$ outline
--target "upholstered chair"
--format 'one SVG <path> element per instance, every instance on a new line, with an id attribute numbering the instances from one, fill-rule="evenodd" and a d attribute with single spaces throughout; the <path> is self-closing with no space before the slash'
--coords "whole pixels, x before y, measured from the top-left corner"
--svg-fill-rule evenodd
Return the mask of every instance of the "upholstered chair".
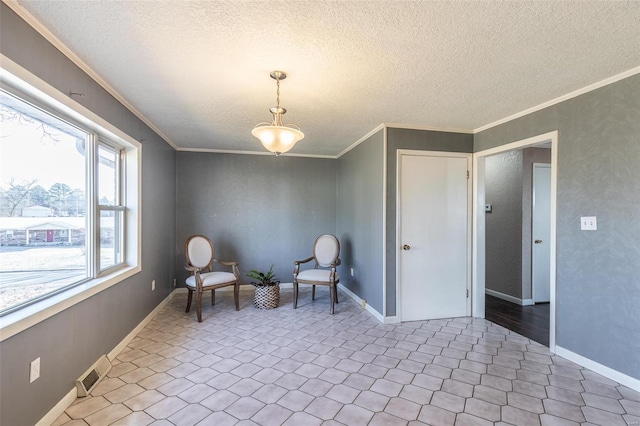
<path id="1" fill-rule="evenodd" d="M 188 290 L 188 297 L 186 310 L 187 314 L 190 310 L 194 291 L 196 294 L 196 309 L 198 322 L 202 322 L 202 296 L 205 291 L 211 290 L 211 297 L 212 305 L 215 305 L 215 290 L 221 288 L 228 286 L 234 286 L 234 298 L 236 310 L 239 310 L 239 284 L 240 282 L 237 262 L 219 260 L 215 258 L 215 252 L 213 244 L 210 239 L 202 235 L 193 235 L 186 240 L 185 247 L 185 252 L 186 262 L 185 269 L 191 272 L 185 283 Z M 232 272 L 214 271 L 213 266 L 214 262 L 231 268 Z"/>
<path id="2" fill-rule="evenodd" d="M 329 234 L 325 234 L 318 237 L 315 241 L 313 249 L 313 256 L 306 259 L 294 262 L 293 283 L 294 294 L 293 301 L 293 308 L 297 309 L 298 293 L 298 284 L 308 284 L 312 285 L 312 300 L 315 300 L 315 289 L 316 285 L 330 286 L 330 296 L 331 314 L 334 314 L 334 309 L 335 303 L 338 303 L 337 286 L 339 282 L 339 276 L 335 268 L 341 263 L 339 258 L 340 246 L 338 239 L 334 236 Z M 300 271 L 300 266 L 314 260 L 314 267 Z"/>

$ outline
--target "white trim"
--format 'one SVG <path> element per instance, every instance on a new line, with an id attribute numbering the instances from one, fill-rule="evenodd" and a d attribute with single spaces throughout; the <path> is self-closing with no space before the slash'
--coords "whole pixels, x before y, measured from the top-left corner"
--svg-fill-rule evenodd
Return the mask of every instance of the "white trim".
<path id="1" fill-rule="evenodd" d="M 382 123 L 388 128 L 393 128 L 415 130 L 434 131 L 438 132 L 457 133 L 469 134 L 473 134 L 474 130 L 455 128 L 440 127 L 421 125 L 413 125 L 398 123 Z"/>
<path id="2" fill-rule="evenodd" d="M 485 217 L 484 213 L 485 197 L 485 159 L 473 155 L 472 178 L 473 203 L 472 208 L 472 276 L 471 284 L 472 316 L 481 318 L 485 318 L 485 283 L 486 263 L 484 246 L 485 236 Z M 481 250 L 478 248 L 481 241 L 483 245 Z"/>
<path id="3" fill-rule="evenodd" d="M 135 198 L 127 199 L 127 207 L 129 211 L 127 223 L 128 233 L 127 245 L 125 251 L 127 264 L 131 266 L 120 269 L 110 274 L 93 279 L 52 296 L 0 317 L 0 342 L 132 276 L 141 271 L 142 240 L 141 211 L 142 190 L 141 186 L 142 166 L 142 144 L 119 129 L 5 56 L 0 53 L 0 81 L 8 86 L 13 87 L 40 102 L 94 131 L 98 131 L 106 137 L 121 141 L 126 150 L 127 184 L 127 192 L 136 194 Z"/>
<path id="4" fill-rule="evenodd" d="M 0 342 L 5 340 L 43 321 L 72 306 L 77 304 L 102 291 L 136 274 L 141 271 L 141 266 L 136 266 L 123 269 L 105 277 L 94 279 L 82 284 L 74 286 L 68 290 L 52 296 L 0 317 Z"/>
<path id="5" fill-rule="evenodd" d="M 640 392 L 640 379 L 635 378 L 627 375 L 590 359 L 568 350 L 559 346 L 556 346 L 556 355 L 563 357 L 590 370 L 638 392 Z"/>
<path id="6" fill-rule="evenodd" d="M 96 126 L 103 132 L 107 134 L 105 136 L 123 140 L 127 143 L 138 149 L 142 148 L 142 144 L 106 120 L 63 93 L 56 88 L 4 55 L 0 53 L 0 78 L 6 81 L 10 86 L 14 86 L 41 102 L 45 103 L 50 106 L 59 109 L 80 124 L 85 125 L 94 129 Z M 34 92 L 34 89 L 40 93 Z"/>
<path id="7" fill-rule="evenodd" d="M 557 141 L 558 131 L 554 131 L 542 134 L 506 144 L 473 153 L 476 156 L 481 157 L 485 157 L 500 153 L 506 152 L 541 144 L 545 142 L 550 141 L 555 138 Z M 553 144 L 551 148 L 553 149 Z"/>
<path id="8" fill-rule="evenodd" d="M 337 287 L 341 290 L 354 300 L 362 307 L 363 300 L 358 296 L 351 291 L 340 282 Z M 367 302 L 365 305 L 365 309 L 373 315 L 376 319 L 382 323 L 384 323 L 384 318 L 382 314 L 381 314 L 369 304 Z"/>
<path id="9" fill-rule="evenodd" d="M 252 155 L 271 156 L 275 156 L 274 153 L 265 151 L 250 151 L 230 150 L 218 149 L 196 148 L 180 148 L 180 147 L 175 150 L 181 152 L 213 153 L 229 154 Z M 279 155 L 282 157 L 293 157 L 316 158 L 337 159 L 337 156 L 327 155 L 304 154 L 290 153 L 284 153 Z"/>
<path id="10" fill-rule="evenodd" d="M 64 55 L 111 95 L 126 108 L 137 117 L 174 149 L 177 149 L 177 145 L 167 136 L 163 133 L 149 120 L 131 104 L 118 92 L 111 86 L 97 73 L 59 39 L 29 12 L 15 0 L 1 0 L 11 9 Z"/>
<path id="11" fill-rule="evenodd" d="M 557 238 L 556 234 L 557 220 L 557 203 L 558 131 L 550 132 L 474 153 L 474 206 L 473 233 L 474 237 L 473 250 L 473 257 L 475 261 L 472 279 L 472 296 L 475 300 L 474 306 L 477 311 L 473 316 L 484 316 L 484 303 L 479 302 L 486 292 L 485 281 L 485 244 L 484 179 L 484 162 L 486 157 L 495 154 L 537 145 L 547 142 L 551 142 L 551 210 L 550 261 L 551 276 L 550 281 L 550 320 L 549 347 L 551 352 L 555 352 L 556 342 L 556 250 Z"/>
<path id="12" fill-rule="evenodd" d="M 401 321 L 399 317 L 397 316 L 386 316 L 388 317 L 384 317 L 384 324 L 397 324 L 401 323 Z"/>
<path id="13" fill-rule="evenodd" d="M 344 155 L 350 151 L 382 129 L 386 128 L 385 127 L 384 123 L 377 126 L 372 130 L 341 152 L 336 156 L 333 158 L 339 158 Z"/>
<path id="14" fill-rule="evenodd" d="M 468 129 L 446 128 L 441 128 L 432 126 L 416 125 L 412 125 L 397 123 L 382 123 L 363 136 L 336 156 L 331 158 L 339 158 L 347 153 L 369 138 L 382 129 L 385 129 L 385 140 L 386 138 L 386 129 L 391 128 L 418 130 L 433 131 L 455 133 L 473 134 L 473 131 Z"/>
<path id="15" fill-rule="evenodd" d="M 634 75 L 640 73 L 640 66 L 638 66 L 600 81 L 576 90 L 551 100 L 517 113 L 472 130 L 474 135 L 488 129 L 541 110 L 587 93 L 616 82 Z"/>
<path id="16" fill-rule="evenodd" d="M 465 158 L 467 161 L 467 172 L 469 176 L 467 180 L 467 261 L 466 288 L 469 293 L 466 302 L 466 316 L 472 315 L 472 299 L 473 293 L 472 289 L 473 263 L 474 256 L 472 256 L 473 250 L 472 220 L 473 210 L 473 186 L 471 180 L 471 173 L 473 169 L 473 154 L 460 152 L 434 151 L 430 151 L 403 149 L 396 149 L 396 245 L 395 249 L 396 253 L 396 315 L 398 322 L 402 322 L 401 301 L 401 297 L 402 293 L 400 280 L 401 268 L 401 253 L 399 249 L 400 245 L 401 235 L 401 159 L 402 155 L 412 155 L 434 157 L 442 157 Z"/>
<path id="17" fill-rule="evenodd" d="M 37 422 L 35 426 L 49 426 L 53 424 L 59 416 L 60 417 L 64 413 L 67 408 L 71 406 L 77 397 L 77 390 L 75 386 L 42 418 Z"/>
<path id="18" fill-rule="evenodd" d="M 532 189 L 531 196 L 531 224 L 529 232 L 531 233 L 531 242 L 534 241 L 533 229 L 535 205 L 534 201 L 536 198 L 536 176 L 540 169 L 549 169 L 549 174 L 551 171 L 551 165 L 548 163 L 542 163 L 534 162 L 532 165 L 531 185 Z M 531 301 L 533 305 L 536 292 L 536 281 L 537 283 L 536 264 L 537 260 L 536 251 L 533 245 L 531 245 Z M 541 300 L 540 303 L 549 302 L 546 300 Z"/>
<path id="19" fill-rule="evenodd" d="M 522 306 L 529 306 L 534 304 L 532 299 L 523 299 L 490 289 L 485 289 L 485 294 L 516 304 Z"/>
<path id="20" fill-rule="evenodd" d="M 382 291 L 383 299 L 382 314 L 385 318 L 387 315 L 387 263 L 386 259 L 387 251 L 387 233 L 386 229 L 387 225 L 387 185 L 388 181 L 387 177 L 388 167 L 388 156 L 387 152 L 388 144 L 388 138 L 387 129 L 384 127 L 383 134 L 383 153 L 382 176 L 383 177 L 382 188 L 383 192 L 382 197 L 382 271 Z"/>
<path id="21" fill-rule="evenodd" d="M 186 150 L 189 148 L 180 148 L 168 137 L 112 87 L 96 72 L 90 67 L 29 12 L 15 0 L 1 0 L 48 41 L 95 81 L 171 146 L 177 150 Z M 488 129 L 565 101 L 621 80 L 634 75 L 640 73 L 640 66 L 628 70 L 551 100 L 472 130 L 464 129 L 404 124 L 396 123 L 383 123 L 340 153 L 336 156 L 327 156 L 327 158 L 339 158 L 348 152 L 381 128 L 386 127 L 461 133 L 476 134 Z M 211 150 L 214 152 L 219 150 Z"/>
<path id="22" fill-rule="evenodd" d="M 123 339 L 107 356 L 110 361 L 116 358 L 118 355 L 159 312 L 163 307 L 167 305 L 178 291 L 180 289 L 177 289 L 172 292 Z M 63 414 L 66 409 L 77 399 L 77 388 L 74 386 L 35 426 L 47 426 L 53 424 L 58 417 Z"/>
<path id="23" fill-rule="evenodd" d="M 157 314 L 171 301 L 177 292 L 175 289 L 131 331 L 128 335 L 124 337 L 122 341 L 107 354 L 108 361 L 113 361 L 127 346 Z"/>

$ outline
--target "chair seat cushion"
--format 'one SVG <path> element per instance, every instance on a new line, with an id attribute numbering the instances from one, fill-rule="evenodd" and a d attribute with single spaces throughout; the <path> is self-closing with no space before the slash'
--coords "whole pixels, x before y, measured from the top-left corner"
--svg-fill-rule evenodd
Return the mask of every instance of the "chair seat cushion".
<path id="1" fill-rule="evenodd" d="M 310 270 L 305 270 L 298 273 L 297 278 L 298 281 L 308 281 L 325 282 L 330 283 L 330 276 L 331 270 L 313 269 L 308 269 Z M 339 275 L 336 271 L 335 278 L 335 282 L 339 282 Z"/>
<path id="2" fill-rule="evenodd" d="M 200 274 L 203 282 L 203 287 L 205 287 L 222 284 L 229 283 L 234 283 L 236 279 L 235 275 L 231 273 L 227 272 L 217 272 L 212 272 L 204 273 Z M 191 275 L 185 282 L 188 287 L 196 289 L 196 283 L 195 276 Z"/>

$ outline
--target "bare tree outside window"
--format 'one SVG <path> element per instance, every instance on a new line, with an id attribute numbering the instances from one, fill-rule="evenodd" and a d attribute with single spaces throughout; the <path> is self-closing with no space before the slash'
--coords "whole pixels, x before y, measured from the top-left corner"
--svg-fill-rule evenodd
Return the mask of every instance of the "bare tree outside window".
<path id="1" fill-rule="evenodd" d="M 86 235 L 86 161 L 85 152 L 78 149 L 89 135 L 63 121 L 7 94 L 2 93 L 0 111 L 0 311 L 32 300 L 82 280 L 88 278 Z"/>

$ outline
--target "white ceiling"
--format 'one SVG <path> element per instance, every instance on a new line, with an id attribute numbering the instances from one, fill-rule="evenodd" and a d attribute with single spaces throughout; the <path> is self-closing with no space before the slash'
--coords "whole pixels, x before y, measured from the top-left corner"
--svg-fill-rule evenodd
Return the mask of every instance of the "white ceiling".
<path id="1" fill-rule="evenodd" d="M 275 81 L 268 76 L 272 70 L 284 70 L 289 77 L 281 83 L 281 105 L 289 110 L 284 119 L 301 127 L 306 136 L 292 153 L 336 156 L 382 122 L 470 131 L 633 68 L 640 66 L 640 2 L 545 1 L 482 2 L 478 1 L 273 1 L 98 1 L 22 0 L 18 2 L 173 143 L 178 148 L 265 151 L 250 133 L 256 123 L 272 120 L 268 108 L 275 105 Z"/>

